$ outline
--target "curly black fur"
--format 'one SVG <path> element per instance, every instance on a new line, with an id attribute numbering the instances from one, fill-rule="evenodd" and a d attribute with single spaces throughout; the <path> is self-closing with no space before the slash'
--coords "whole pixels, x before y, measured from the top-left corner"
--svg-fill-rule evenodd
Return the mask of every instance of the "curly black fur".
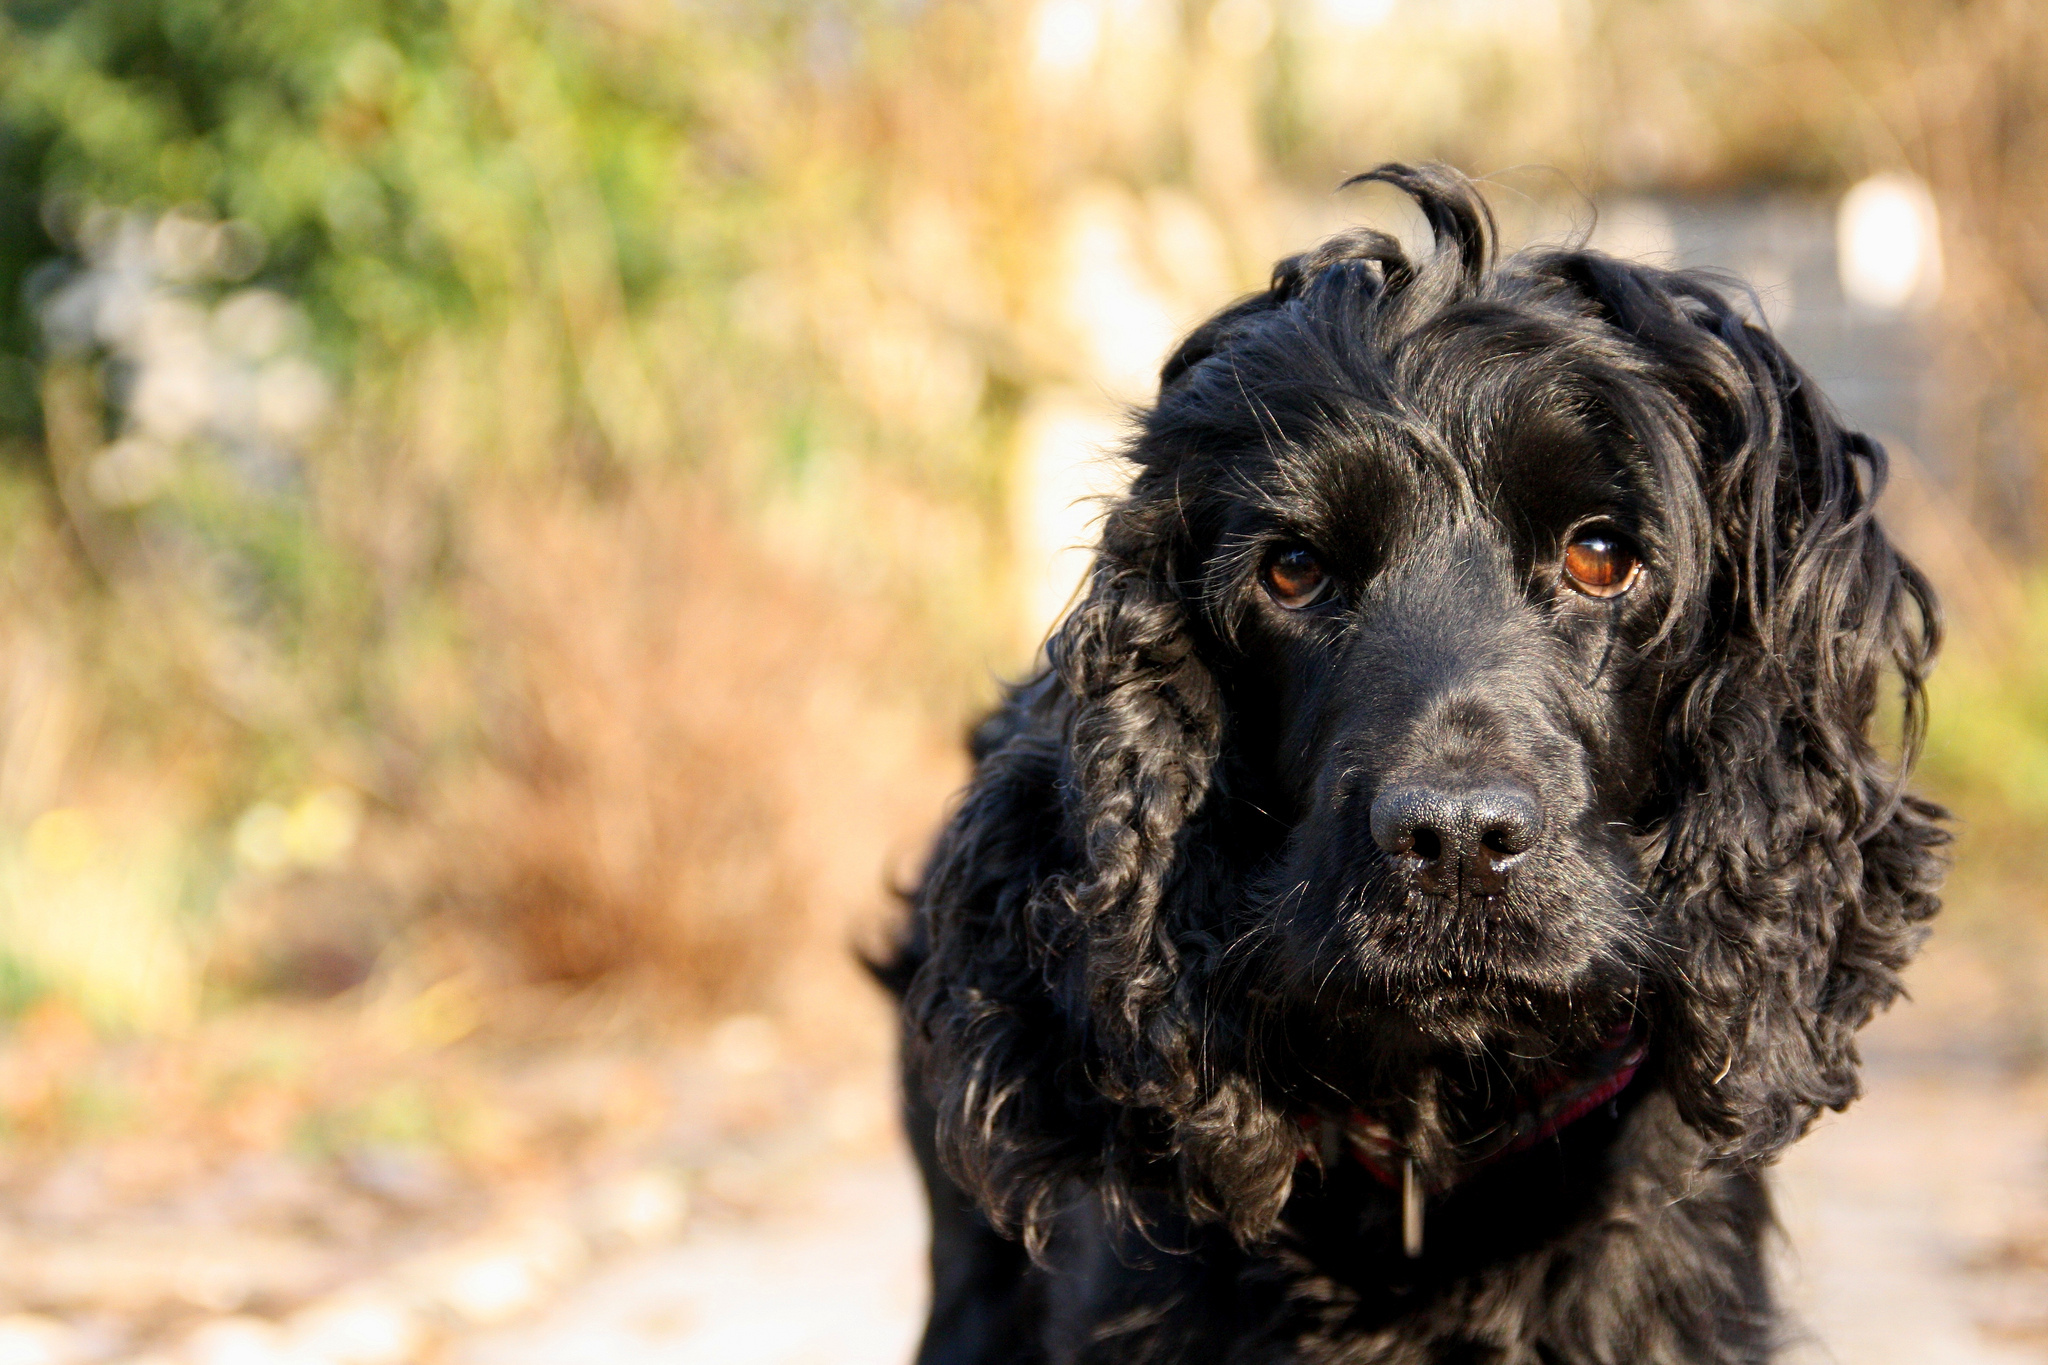
<path id="1" fill-rule="evenodd" d="M 1367 175 L 1413 195 L 1436 236 L 1425 260 L 1363 230 L 1281 263 L 1268 289 L 1222 310 L 1180 345 L 1129 446 L 1136 479 L 1108 514 L 1088 591 L 1050 639 L 1047 665 L 976 732 L 974 781 L 933 854 L 894 975 L 904 996 L 910 1123 L 933 1196 L 935 1300 L 923 1362 L 1754 1362 L 1770 1356 L 1777 1336 L 1760 1251 L 1770 1216 L 1759 1170 L 1815 1119 L 1858 1094 L 1854 1032 L 1892 998 L 1936 902 L 1942 811 L 1905 793 L 1868 733 L 1884 687 L 1901 687 L 1909 759 L 1937 632 L 1931 591 L 1872 519 L 1886 464 L 1714 279 L 1556 248 L 1494 261 L 1489 211 L 1454 171 L 1391 165 Z M 1390 792 L 1488 783 L 1526 794 L 1541 834 L 1490 883 L 1432 881 L 1372 833 L 1374 805 Z M 1532 1089 L 1592 1055 L 1620 1024 L 1649 1038 L 1650 1060 L 1621 1100 L 1525 1152 L 1476 1168 L 1468 1159 Z M 1304 1125 L 1357 1110 L 1388 1125 L 1431 1188 L 1424 1255 L 1402 1255 L 1397 1197 L 1354 1161 L 1304 1149 Z M 1641 557 L 1635 588 L 1603 601 L 1566 584 L 1560 559 L 1591 523 Z M 1290 549 L 1313 555 L 1333 591 L 1298 611 L 1277 602 L 1261 574 Z"/>

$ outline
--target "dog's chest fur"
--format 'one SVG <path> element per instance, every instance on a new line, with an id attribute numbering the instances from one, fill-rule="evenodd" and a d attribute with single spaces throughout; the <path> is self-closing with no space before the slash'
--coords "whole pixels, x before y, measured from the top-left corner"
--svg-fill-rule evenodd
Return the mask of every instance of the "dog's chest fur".
<path id="1" fill-rule="evenodd" d="M 1668 1149 L 1695 1144 L 1668 1105 L 1654 1097 L 1607 1125 L 1596 1123 L 1548 1151 L 1531 1152 L 1431 1202 L 1430 1247 L 1419 1261 L 1402 1256 L 1397 1202 L 1359 1173 L 1338 1168 L 1297 1195 L 1270 1245 L 1246 1252 L 1215 1232 L 1164 1221 L 1151 1227 L 1148 1241 L 1107 1227 L 1093 1203 L 1075 1209 L 1031 1288 L 1039 1323 L 1035 1341 L 1015 1341 L 1018 1365 L 1196 1365 L 1549 1365 L 1561 1361 L 1755 1362 L 1770 1354 L 1772 1318 L 1761 1248 L 1770 1213 L 1761 1180 L 1748 1173 L 1699 1175 L 1693 1189 L 1671 1190 L 1655 1174 L 1683 1166 Z"/>

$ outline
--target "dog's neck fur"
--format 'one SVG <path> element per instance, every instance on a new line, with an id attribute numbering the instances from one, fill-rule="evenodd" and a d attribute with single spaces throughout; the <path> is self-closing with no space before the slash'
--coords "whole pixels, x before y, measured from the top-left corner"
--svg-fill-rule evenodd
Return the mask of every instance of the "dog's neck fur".
<path id="1" fill-rule="evenodd" d="M 1552 1138 L 1604 1106 L 1618 1104 L 1645 1060 L 1646 1044 L 1639 1025 L 1618 1024 L 1598 1051 L 1573 1063 L 1548 1066 L 1505 1095 L 1476 1096 L 1477 1108 L 1445 1104 L 1446 1077 L 1440 1069 L 1431 1069 L 1406 1103 L 1392 1111 L 1305 1115 L 1298 1120 L 1304 1131 L 1303 1158 L 1326 1170 L 1338 1160 L 1354 1160 L 1391 1189 L 1419 1182 L 1423 1191 L 1440 1194 L 1496 1162 Z"/>

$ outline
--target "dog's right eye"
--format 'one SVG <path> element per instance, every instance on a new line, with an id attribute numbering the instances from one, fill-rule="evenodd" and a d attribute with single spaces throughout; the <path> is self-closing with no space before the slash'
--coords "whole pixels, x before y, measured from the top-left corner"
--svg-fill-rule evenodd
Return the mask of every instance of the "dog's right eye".
<path id="1" fill-rule="evenodd" d="M 1279 605 L 1291 610 L 1304 609 L 1321 599 L 1329 584 L 1328 576 L 1311 551 L 1300 545 L 1281 549 L 1269 558 L 1261 576 L 1267 591 Z"/>

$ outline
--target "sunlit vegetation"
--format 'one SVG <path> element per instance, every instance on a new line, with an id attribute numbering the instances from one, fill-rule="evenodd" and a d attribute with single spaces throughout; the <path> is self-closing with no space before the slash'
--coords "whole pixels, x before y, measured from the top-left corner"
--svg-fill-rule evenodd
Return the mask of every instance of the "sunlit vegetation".
<path id="1" fill-rule="evenodd" d="M 666 1017 L 787 1002 L 785 963 L 842 962 L 850 925 L 885 914 L 884 863 L 900 867 L 957 773 L 950 747 L 969 710 L 1025 658 L 1069 582 L 1035 565 L 1076 492 L 1041 478 L 1036 451 L 1111 439 L 1175 330 L 1259 280 L 1273 257 L 1385 201 L 1329 193 L 1341 176 L 1382 159 L 1442 156 L 1495 177 L 1510 233 L 1567 231 L 1613 194 L 1834 194 L 1875 171 L 1912 172 L 1934 189 L 1948 250 L 1940 364 L 1955 376 L 1940 497 L 1969 543 L 1939 563 L 1962 642 L 1939 689 L 1927 771 L 1979 823 L 2048 829 L 2048 717 L 2038 663 L 2048 609 L 2026 572 L 2039 536 L 2038 236 L 2017 229 L 2041 126 L 2039 21 L 1991 4 L 1712 3 L 1335 0 L 671 3 L 662 0 L 9 0 L 0 7 L 0 766 L 0 1008 L 60 999 L 110 1030 L 165 1030 L 264 996 L 430 997 L 437 984 L 645 995 Z"/>

